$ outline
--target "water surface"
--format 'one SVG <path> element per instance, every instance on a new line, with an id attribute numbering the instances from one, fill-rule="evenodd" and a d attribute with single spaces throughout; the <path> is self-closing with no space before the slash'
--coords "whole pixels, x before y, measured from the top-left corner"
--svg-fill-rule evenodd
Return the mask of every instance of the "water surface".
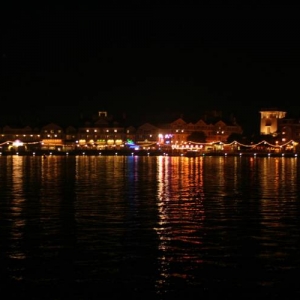
<path id="1" fill-rule="evenodd" d="M 300 253 L 299 249 L 300 225 L 299 183 L 300 166 L 297 158 L 215 157 L 202 157 L 192 158 L 182 157 L 86 156 L 66 157 L 62 156 L 36 157 L 7 156 L 0 158 L 0 291 L 6 294 L 5 299 L 95 299 L 119 296 L 154 299 L 165 299 L 179 297 L 186 299 L 197 299 L 215 297 L 229 298 L 234 297 L 253 299 L 269 297 L 281 299 L 289 293 L 289 299 L 299 298 Z"/>

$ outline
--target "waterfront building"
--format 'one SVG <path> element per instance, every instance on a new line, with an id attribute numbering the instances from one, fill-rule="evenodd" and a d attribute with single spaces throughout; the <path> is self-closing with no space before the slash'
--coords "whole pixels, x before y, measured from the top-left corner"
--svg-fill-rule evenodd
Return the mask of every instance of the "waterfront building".
<path id="1" fill-rule="evenodd" d="M 162 143 L 162 139 L 160 139 L 160 132 L 159 127 L 153 125 L 149 123 L 145 123 L 137 127 L 135 136 L 133 140 L 134 140 L 137 145 L 146 150 L 157 145 L 159 142 Z"/>
<path id="2" fill-rule="evenodd" d="M 276 108 L 262 108 L 260 112 L 261 117 L 260 120 L 260 134 L 263 135 L 277 135 L 279 127 L 280 121 L 281 119 L 285 118 L 287 112 L 279 110 Z"/>
<path id="3" fill-rule="evenodd" d="M 41 150 L 52 150 L 63 151 L 64 149 L 65 139 L 65 135 L 64 131 L 62 127 L 54 123 L 50 123 L 42 127 L 41 130 L 40 140 L 41 144 Z"/>
<path id="4" fill-rule="evenodd" d="M 242 134 L 243 130 L 241 126 L 234 122 L 235 123 L 230 122 L 226 123 L 222 120 L 210 121 L 205 122 L 203 119 L 200 119 L 194 123 L 192 122 L 185 122 L 182 118 L 178 118 L 178 119 L 168 124 L 165 124 L 164 130 L 164 134 L 171 137 L 171 143 L 174 148 L 181 148 L 193 141 L 190 139 L 193 134 L 197 133 L 202 135 L 206 144 L 217 142 L 221 142 L 225 143 L 231 134 Z"/>
<path id="5" fill-rule="evenodd" d="M 17 149 L 27 151 L 34 150 L 40 147 L 41 135 L 40 129 L 35 127 L 35 128 L 29 126 L 21 127 L 11 126 L 7 125 L 2 128 L 0 136 L 0 147 L 1 152 L 4 151 L 16 151 Z"/>
<path id="6" fill-rule="evenodd" d="M 111 124 L 99 122 L 92 123 L 88 126 L 80 127 L 79 126 L 77 136 L 78 138 L 77 143 L 77 147 L 81 149 L 101 150 L 114 149 L 119 149 L 123 147 L 126 139 L 125 132 L 125 127 L 120 126 L 116 123 Z"/>

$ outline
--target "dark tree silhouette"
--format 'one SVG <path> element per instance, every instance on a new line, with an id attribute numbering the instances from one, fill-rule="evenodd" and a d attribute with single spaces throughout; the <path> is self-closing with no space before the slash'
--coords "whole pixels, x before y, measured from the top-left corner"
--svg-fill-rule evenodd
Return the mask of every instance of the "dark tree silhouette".
<path id="1" fill-rule="evenodd" d="M 198 132 L 193 132 L 189 135 L 187 139 L 188 141 L 204 143 L 206 142 L 206 136 L 204 132 L 202 131 Z"/>

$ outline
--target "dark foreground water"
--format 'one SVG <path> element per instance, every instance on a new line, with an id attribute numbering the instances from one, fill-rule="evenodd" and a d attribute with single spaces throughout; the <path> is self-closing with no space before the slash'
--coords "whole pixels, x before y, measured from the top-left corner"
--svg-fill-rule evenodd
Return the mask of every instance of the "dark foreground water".
<path id="1" fill-rule="evenodd" d="M 223 299 L 237 298 L 242 299 L 300 299 L 300 163 L 298 158 L 184 157 L 124 157 L 118 156 L 46 157 L 27 157 L 9 156 L 0 158 L 0 299 L 110 299 L 114 297 L 126 297 L 140 299 L 205 299 L 216 297 Z"/>

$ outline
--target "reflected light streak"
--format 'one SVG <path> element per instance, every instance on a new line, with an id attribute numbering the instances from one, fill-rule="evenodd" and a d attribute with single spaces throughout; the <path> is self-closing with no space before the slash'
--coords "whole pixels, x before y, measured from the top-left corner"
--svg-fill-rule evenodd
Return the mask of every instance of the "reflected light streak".
<path id="1" fill-rule="evenodd" d="M 203 227 L 204 216 L 203 199 L 204 201 L 203 172 L 203 157 L 198 157 L 194 160 L 184 157 L 170 157 L 162 156 L 157 158 L 158 169 L 157 174 L 158 189 L 157 196 L 157 205 L 159 220 L 155 229 L 159 239 L 159 244 L 158 248 L 161 253 L 159 258 L 160 266 L 160 278 L 157 282 L 157 290 L 164 290 L 164 286 L 168 284 L 168 279 L 174 277 L 186 279 L 187 275 L 183 267 L 186 263 L 192 261 L 195 267 L 203 262 L 201 250 L 203 235 L 202 231 Z M 174 273 L 172 265 L 177 264 L 182 265 L 182 272 Z M 189 249 L 196 247 L 200 247 L 199 252 L 195 253 Z M 199 233 L 199 238 L 195 239 L 195 232 Z"/>
<path id="2" fill-rule="evenodd" d="M 26 255 L 21 247 L 21 242 L 24 237 L 24 230 L 26 223 L 22 215 L 24 209 L 24 205 L 25 201 L 23 188 L 24 184 L 23 170 L 24 166 L 24 161 L 23 157 L 16 156 L 12 158 L 11 173 L 12 181 L 12 189 L 11 212 L 12 219 L 11 227 L 10 238 L 12 242 L 11 247 L 7 254 L 9 258 L 18 260 L 26 258 Z M 22 277 L 21 275 L 16 279 L 21 279 Z M 6 172 L 9 174 L 11 172 Z"/>

